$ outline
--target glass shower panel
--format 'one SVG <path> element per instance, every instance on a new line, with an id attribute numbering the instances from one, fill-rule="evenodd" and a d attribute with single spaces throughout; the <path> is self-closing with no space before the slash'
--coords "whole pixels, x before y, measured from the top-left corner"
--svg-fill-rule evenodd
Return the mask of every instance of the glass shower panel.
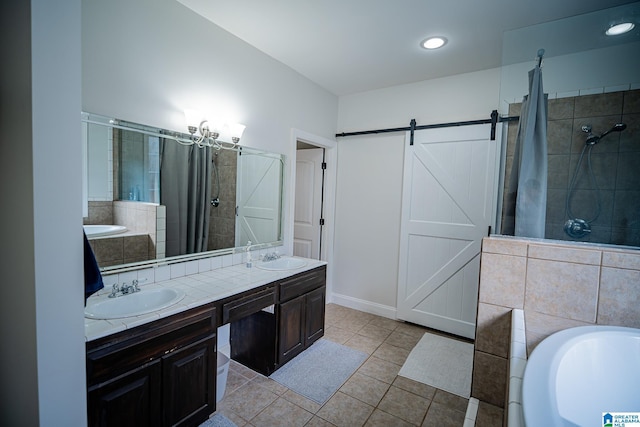
<path id="1" fill-rule="evenodd" d="M 534 67 L 538 48 L 546 51 L 542 67 L 545 93 L 549 95 L 547 133 L 548 163 L 548 181 L 545 238 L 552 239 L 634 246 L 640 246 L 640 76 L 637 72 L 640 67 L 640 28 L 618 38 L 605 37 L 604 32 L 613 18 L 624 16 L 639 16 L 640 2 L 506 32 L 504 36 L 500 113 L 504 116 L 519 116 L 522 98 L 527 92 L 527 72 Z M 511 172 L 518 121 L 507 123 L 507 137 L 503 146 L 502 159 L 503 182 L 507 183 Z M 507 213 L 504 201 L 500 209 L 503 219 Z M 607 134 L 617 124 L 626 124 L 624 131 L 621 126 Z M 503 225 L 502 234 L 511 234 Z"/>
<path id="2" fill-rule="evenodd" d="M 142 202 L 159 203 L 160 198 L 159 189 L 159 138 L 138 132 L 119 129 L 114 129 L 119 148 L 118 152 L 119 156 L 118 185 L 120 200 L 138 201 Z"/>

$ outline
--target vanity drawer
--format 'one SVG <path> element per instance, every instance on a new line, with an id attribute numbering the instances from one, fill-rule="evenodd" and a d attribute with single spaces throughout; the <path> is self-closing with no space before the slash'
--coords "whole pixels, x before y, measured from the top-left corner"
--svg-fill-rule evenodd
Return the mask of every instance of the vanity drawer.
<path id="1" fill-rule="evenodd" d="M 259 311 L 277 302 L 275 286 L 270 286 L 261 290 L 229 301 L 222 304 L 222 324 L 229 323 L 243 318 Z"/>
<path id="2" fill-rule="evenodd" d="M 326 281 L 326 266 L 322 266 L 317 268 L 291 277 L 280 281 L 280 301 L 284 302 L 314 290 L 324 285 Z"/>
<path id="3" fill-rule="evenodd" d="M 156 360 L 174 351 L 187 346 L 202 339 L 216 337 L 215 310 L 213 303 L 176 314 L 162 319 L 86 343 L 86 365 L 88 386 L 91 386 Z"/>

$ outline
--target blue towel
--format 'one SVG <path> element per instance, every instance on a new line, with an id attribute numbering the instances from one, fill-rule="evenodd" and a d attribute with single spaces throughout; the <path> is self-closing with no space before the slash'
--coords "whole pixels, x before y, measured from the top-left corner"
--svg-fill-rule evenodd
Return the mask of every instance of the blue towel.
<path id="1" fill-rule="evenodd" d="M 96 260 L 92 249 L 89 243 L 86 235 L 83 230 L 84 242 L 84 271 L 85 293 L 85 305 L 88 297 L 104 287 L 103 280 Z"/>

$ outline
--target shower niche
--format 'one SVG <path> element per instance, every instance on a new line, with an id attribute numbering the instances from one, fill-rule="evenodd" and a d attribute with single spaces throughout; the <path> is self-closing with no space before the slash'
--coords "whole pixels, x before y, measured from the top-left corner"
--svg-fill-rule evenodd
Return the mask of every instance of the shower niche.
<path id="1" fill-rule="evenodd" d="M 640 246 L 640 89 L 607 93 L 550 99 L 548 103 L 547 144 L 548 154 L 548 181 L 545 238 L 549 239 L 564 240 L 634 246 Z M 508 183 L 513 159 L 518 121 L 508 124 L 504 183 Z M 509 116 L 519 116 L 521 103 L 511 103 L 509 107 Z M 503 219 L 502 234 L 513 234 L 508 225 Z M 502 218 L 506 217 L 505 208 L 507 204 L 503 203 Z"/>

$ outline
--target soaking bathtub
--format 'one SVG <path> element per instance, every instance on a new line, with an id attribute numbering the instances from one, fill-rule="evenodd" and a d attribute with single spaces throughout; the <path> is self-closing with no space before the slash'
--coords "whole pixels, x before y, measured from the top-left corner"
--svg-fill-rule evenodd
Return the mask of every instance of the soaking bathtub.
<path id="1" fill-rule="evenodd" d="M 546 338 L 536 347 L 527 361 L 522 386 L 522 408 L 526 427 L 579 426 L 603 426 L 603 414 L 618 412 L 640 412 L 640 329 L 610 326 L 583 326 L 560 331 Z"/>
<path id="2" fill-rule="evenodd" d="M 126 232 L 127 230 L 126 226 L 116 225 L 83 225 L 84 230 L 87 238 L 91 238 L 107 236 Z"/>

